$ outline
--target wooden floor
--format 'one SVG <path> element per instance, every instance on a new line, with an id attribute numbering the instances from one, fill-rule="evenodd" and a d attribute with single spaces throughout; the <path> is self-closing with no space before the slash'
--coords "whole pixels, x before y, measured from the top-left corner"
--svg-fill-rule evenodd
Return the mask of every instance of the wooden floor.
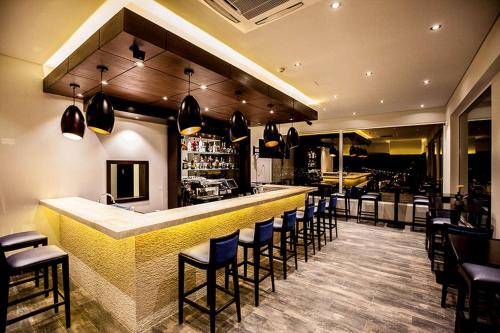
<path id="1" fill-rule="evenodd" d="M 282 280 L 280 265 L 276 266 L 278 278 L 276 282 L 276 293 L 272 293 L 269 279 L 263 282 L 259 308 L 253 307 L 253 290 L 250 285 L 242 284 L 242 322 L 237 324 L 234 305 L 218 316 L 217 327 L 219 332 L 452 332 L 454 324 L 454 293 L 450 294 L 446 310 L 440 307 L 440 286 L 435 281 L 435 276 L 431 271 L 424 247 L 424 234 L 391 228 L 366 224 L 339 222 L 339 238 L 331 242 L 305 264 L 300 253 L 299 271 L 290 270 L 287 280 Z M 72 307 L 73 325 L 70 332 L 126 332 L 126 330 L 82 290 L 75 287 L 72 292 Z M 57 314 L 49 312 L 10 326 L 7 332 L 64 332 L 64 310 Z M 185 323 L 179 326 L 175 315 L 153 328 L 149 332 L 208 332 L 208 316 L 187 308 L 185 312 Z M 9 316 L 48 301 L 43 299 L 11 310 Z M 18 293 L 24 294 L 32 287 L 23 287 Z"/>

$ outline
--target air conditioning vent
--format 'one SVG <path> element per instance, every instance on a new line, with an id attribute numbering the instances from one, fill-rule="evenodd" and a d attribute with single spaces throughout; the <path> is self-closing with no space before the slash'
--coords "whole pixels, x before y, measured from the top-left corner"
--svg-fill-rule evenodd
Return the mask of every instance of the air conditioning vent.
<path id="1" fill-rule="evenodd" d="M 296 0 L 199 0 L 220 15 L 229 21 L 240 30 L 244 32 L 248 32 L 266 24 L 270 23 L 297 11 L 319 1 L 320 0 L 304 0 L 300 1 Z"/>

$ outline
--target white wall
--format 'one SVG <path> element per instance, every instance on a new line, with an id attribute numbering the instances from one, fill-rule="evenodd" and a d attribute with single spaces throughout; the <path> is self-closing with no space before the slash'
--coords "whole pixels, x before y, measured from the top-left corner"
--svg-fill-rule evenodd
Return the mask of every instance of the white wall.
<path id="1" fill-rule="evenodd" d="M 165 126 L 117 119 L 113 134 L 108 137 L 99 136 L 86 129 L 84 140 L 77 142 L 66 139 L 60 134 L 60 118 L 64 110 L 72 102 L 68 98 L 42 93 L 42 66 L 0 55 L 0 72 L 2 76 L 0 83 L 0 235 L 32 228 L 39 199 L 69 196 L 78 196 L 94 200 L 106 190 L 105 159 L 150 159 L 150 202 L 144 203 L 147 209 L 162 209 L 166 201 L 166 131 Z"/>

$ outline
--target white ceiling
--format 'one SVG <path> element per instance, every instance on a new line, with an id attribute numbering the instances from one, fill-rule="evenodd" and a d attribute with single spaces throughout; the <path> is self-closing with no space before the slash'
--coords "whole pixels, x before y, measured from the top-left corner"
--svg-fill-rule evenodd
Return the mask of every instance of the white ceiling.
<path id="1" fill-rule="evenodd" d="M 248 33 L 243 33 L 199 1 L 191 0 L 156 0 L 160 3 L 280 77 L 323 105 L 318 108 L 320 120 L 350 115 L 355 111 L 358 115 L 416 109 L 422 104 L 427 107 L 440 107 L 445 105 L 500 11 L 500 0 L 344 0 L 339 11 L 330 9 L 331 0 L 324 0 Z M 14 1 L 0 0 L 0 53 L 42 64 L 101 4 L 102 0 L 81 1 L 75 0 L 20 0 Z M 443 28 L 435 32 L 428 30 L 433 23 L 443 23 Z M 430 79 L 431 83 L 428 87 L 420 84 L 423 79 Z M 364 76 L 365 71 L 373 71 L 374 75 L 371 79 Z M 297 68 L 292 65 L 300 60 L 304 66 Z M 285 73 L 277 73 L 278 67 L 286 67 Z"/>

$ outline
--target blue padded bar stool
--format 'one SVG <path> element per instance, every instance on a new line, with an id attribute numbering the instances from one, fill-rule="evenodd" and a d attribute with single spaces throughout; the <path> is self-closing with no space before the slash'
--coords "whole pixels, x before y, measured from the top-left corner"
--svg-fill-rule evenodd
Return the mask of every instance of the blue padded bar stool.
<path id="1" fill-rule="evenodd" d="M 425 196 L 419 196 L 417 195 L 413 197 L 412 222 L 411 230 L 414 231 L 416 226 L 425 226 L 426 219 L 426 215 L 425 217 L 417 216 L 416 213 L 416 207 L 419 206 L 424 206 L 428 207 L 430 202 L 428 198 Z"/>
<path id="2" fill-rule="evenodd" d="M 279 249 L 279 256 L 273 255 L 273 258 L 277 260 L 282 261 L 283 265 L 283 275 L 285 280 L 287 277 L 287 261 L 293 257 L 295 261 L 295 269 L 298 270 L 297 250 L 296 223 L 297 210 L 285 211 L 282 218 L 274 218 L 273 231 L 280 234 L 280 245 L 278 246 L 275 245 L 274 248 Z M 287 247 L 287 244 L 291 246 L 290 251 Z"/>
<path id="3" fill-rule="evenodd" d="M 238 276 L 243 279 L 243 280 L 254 284 L 255 302 L 255 306 L 259 306 L 259 286 L 262 281 L 268 277 L 271 277 L 272 291 L 275 292 L 273 261 L 273 232 L 274 218 L 261 222 L 256 223 L 254 228 L 245 228 L 240 230 L 240 237 L 238 243 L 239 246 L 243 247 L 244 253 L 244 257 L 242 262 L 238 264 L 238 267 L 244 265 L 244 274 Z M 261 265 L 261 256 L 268 257 L 269 261 L 269 266 L 267 267 Z M 253 266 L 253 278 L 249 278 L 247 274 L 247 266 L 249 265 Z M 251 248 L 253 253 L 253 262 L 248 261 L 248 249 Z M 260 271 L 261 269 L 268 272 L 261 277 Z M 264 250 L 268 252 L 266 256 Z M 226 272 L 226 277 L 229 275 Z"/>
<path id="4" fill-rule="evenodd" d="M 222 237 L 212 239 L 208 242 L 203 243 L 184 250 L 178 254 L 178 289 L 179 296 L 178 299 L 178 320 L 181 325 L 184 320 L 183 309 L 185 303 L 194 307 L 204 313 L 209 314 L 210 322 L 210 332 L 215 332 L 215 323 L 216 315 L 233 303 L 237 304 L 236 305 L 238 323 L 241 321 L 240 298 L 237 271 L 237 254 L 239 234 L 239 229 L 236 232 Z M 188 291 L 184 291 L 184 276 L 186 263 L 200 269 L 207 271 L 207 281 L 195 287 Z M 227 268 L 232 265 L 234 292 L 217 284 L 216 274 L 217 270 L 223 268 Z M 207 301 L 208 307 L 205 307 L 196 302 L 189 299 L 188 296 L 203 288 L 207 286 Z M 216 288 L 233 297 L 228 302 L 217 309 L 216 306 Z"/>
<path id="5" fill-rule="evenodd" d="M 445 223 L 443 232 L 444 242 L 444 268 L 442 276 L 442 290 L 441 307 L 446 307 L 447 290 L 451 285 L 458 286 L 459 277 L 457 270 L 457 263 L 448 236 L 454 234 L 476 239 L 491 239 L 493 231 L 492 229 L 476 228 L 457 226 Z"/>
<path id="6" fill-rule="evenodd" d="M 490 322 L 492 318 L 494 323 L 484 323 L 479 321 L 478 310 L 479 308 L 480 294 L 483 294 L 485 300 L 480 308 L 490 312 L 495 312 L 496 302 L 495 295 L 500 293 L 500 269 L 498 268 L 468 263 L 463 263 L 459 268 L 459 273 L 462 278 L 457 299 L 456 313 L 455 332 L 500 332 L 500 327 L 496 314 L 490 315 Z M 469 295 L 469 318 L 466 320 L 464 313 L 466 293 Z"/>
<path id="7" fill-rule="evenodd" d="M 378 204 L 380 200 L 380 196 L 382 196 L 378 193 L 366 193 L 368 194 L 361 195 L 358 201 L 357 221 L 358 223 L 363 219 L 373 219 L 375 225 L 377 224 L 378 220 Z M 373 202 L 374 206 L 374 210 L 372 211 L 363 210 L 363 202 Z"/>
<path id="8" fill-rule="evenodd" d="M 333 194 L 335 196 L 340 199 L 344 199 L 344 208 L 337 207 L 337 213 L 340 215 L 345 215 L 345 221 L 347 222 L 350 215 L 350 205 L 351 189 L 347 188 L 345 192 L 341 193 L 337 193 Z"/>
<path id="9" fill-rule="evenodd" d="M 315 207 L 314 211 L 314 215 L 316 218 L 316 232 L 318 240 L 318 251 L 322 250 L 321 249 L 321 237 L 323 234 L 325 244 L 325 246 L 327 242 L 326 235 L 326 199 L 320 199 L 317 206 Z"/>
<path id="10" fill-rule="evenodd" d="M 332 195 L 332 197 L 331 195 L 327 204 L 328 212 L 328 224 L 326 227 L 329 231 L 329 238 L 331 242 L 333 240 L 332 233 L 333 229 L 335 229 L 336 238 L 338 238 L 337 219 L 337 202 L 338 198 L 336 196 Z"/>
<path id="11" fill-rule="evenodd" d="M 302 240 L 302 244 L 304 247 L 305 262 L 309 261 L 308 260 L 308 246 L 312 244 L 313 256 L 315 253 L 315 247 L 314 224 L 313 220 L 314 218 L 314 211 L 315 207 L 313 203 L 306 205 L 304 211 L 297 211 L 296 219 L 297 221 L 297 238 Z M 302 228 L 298 227 L 301 222 L 302 224 Z"/>
<path id="12" fill-rule="evenodd" d="M 60 306 L 65 306 L 65 312 L 66 326 L 68 329 L 71 325 L 70 303 L 69 267 L 68 254 L 55 245 L 48 245 L 19 252 L 6 257 L 3 247 L 0 247 L 0 315 L 0 333 L 5 332 L 6 326 L 52 309 L 57 313 Z M 52 274 L 52 288 L 33 293 L 9 302 L 9 286 L 10 278 L 16 276 L 41 270 L 47 271 L 51 266 Z M 52 290 L 53 295 L 53 304 L 45 306 L 30 312 L 11 319 L 7 320 L 7 312 L 8 306 L 12 306 L 42 295 Z M 62 265 L 62 269 L 63 287 L 64 295 L 60 294 L 58 286 L 58 265 Z M 59 301 L 59 296 L 63 297 L 63 301 Z"/>
<path id="13" fill-rule="evenodd" d="M 0 237 L 0 245 L 4 250 L 6 252 L 32 247 L 46 246 L 48 243 L 48 237 L 36 231 L 26 231 L 7 235 Z M 35 284 L 38 288 L 39 284 L 39 272 L 38 270 L 34 272 L 34 277 L 28 278 L 13 282 L 10 285 L 11 287 L 35 280 Z M 48 289 L 48 276 L 47 272 L 44 272 L 44 285 L 45 289 Z M 48 296 L 48 293 L 45 295 Z"/>

